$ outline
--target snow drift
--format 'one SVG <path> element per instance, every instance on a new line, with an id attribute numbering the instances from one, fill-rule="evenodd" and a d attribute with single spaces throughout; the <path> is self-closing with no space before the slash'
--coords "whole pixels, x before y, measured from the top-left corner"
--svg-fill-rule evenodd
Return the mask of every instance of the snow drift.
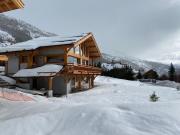
<path id="1" fill-rule="evenodd" d="M 180 135 L 180 93 L 175 89 L 166 87 L 154 86 L 137 82 L 116 79 L 105 77 L 98 77 L 95 82 L 96 86 L 94 89 L 84 92 L 70 95 L 67 97 L 46 99 L 38 96 L 34 96 L 35 101 L 31 102 L 10 102 L 5 100 L 1 100 L 0 107 L 0 132 L 4 135 L 10 135 L 14 134 L 21 135 L 43 135 L 47 134 L 52 135 L 93 135 Z M 153 103 L 149 101 L 149 95 L 153 93 L 154 90 L 161 99 L 157 102 Z"/>

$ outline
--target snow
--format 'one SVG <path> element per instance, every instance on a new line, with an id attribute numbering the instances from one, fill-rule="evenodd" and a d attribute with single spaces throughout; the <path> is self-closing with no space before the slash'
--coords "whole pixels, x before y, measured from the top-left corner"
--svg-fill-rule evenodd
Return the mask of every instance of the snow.
<path id="1" fill-rule="evenodd" d="M 15 38 L 13 36 L 6 32 L 1 30 L 0 28 L 0 39 L 2 40 L 0 44 L 0 47 L 8 46 L 15 42 Z"/>
<path id="2" fill-rule="evenodd" d="M 33 98 L 30 96 L 26 94 L 21 92 L 8 89 L 4 88 L 0 88 L 0 98 L 3 99 L 9 100 L 12 101 L 33 101 Z"/>
<path id="3" fill-rule="evenodd" d="M 4 66 L 0 66 L 0 72 L 4 72 L 5 71 L 5 67 Z"/>
<path id="4" fill-rule="evenodd" d="M 34 50 L 41 47 L 51 46 L 60 45 L 65 45 L 74 43 L 81 39 L 83 37 L 87 35 L 88 34 L 80 34 L 82 35 L 67 37 L 62 37 L 58 36 L 50 37 L 43 37 L 37 38 L 24 42 L 15 44 L 11 46 L 3 47 L 0 49 L 0 53 L 9 52 L 19 51 L 30 50 Z"/>
<path id="5" fill-rule="evenodd" d="M 13 77 L 36 77 L 49 76 L 53 76 L 57 73 L 60 72 L 63 67 L 62 65 L 48 64 L 46 65 L 44 65 L 44 66 L 31 69 L 23 69 L 19 70 L 16 74 L 13 75 Z"/>
<path id="6" fill-rule="evenodd" d="M 102 63 L 101 66 L 104 70 L 111 70 L 115 68 L 122 68 L 124 66 L 120 64 L 119 63 L 111 64 L 106 63 Z"/>
<path id="7" fill-rule="evenodd" d="M 15 80 L 11 78 L 6 76 L 0 75 L 0 79 L 1 79 L 8 83 L 12 85 L 16 84 L 16 80 Z"/>
<path id="8" fill-rule="evenodd" d="M 31 134 L 40 135 L 47 135 L 45 134 L 54 135 L 104 135 L 180 135 L 180 94 L 176 89 L 167 87 L 154 86 L 135 81 L 130 81 L 117 79 L 106 77 L 97 77 L 95 81 L 96 87 L 89 91 L 68 95 L 68 98 L 64 97 L 58 98 L 50 98 L 48 99 L 44 97 L 34 96 L 35 101 L 29 102 L 13 102 L 0 99 L 0 132 L 4 135 L 33 135 Z M 154 90 L 161 99 L 157 102 L 150 102 L 149 97 L 153 92 Z"/>
<path id="9" fill-rule="evenodd" d="M 161 81 L 157 80 L 156 83 L 150 83 L 153 85 L 157 85 L 167 87 L 179 89 L 180 87 L 180 83 L 175 83 L 177 82 L 167 80 Z"/>

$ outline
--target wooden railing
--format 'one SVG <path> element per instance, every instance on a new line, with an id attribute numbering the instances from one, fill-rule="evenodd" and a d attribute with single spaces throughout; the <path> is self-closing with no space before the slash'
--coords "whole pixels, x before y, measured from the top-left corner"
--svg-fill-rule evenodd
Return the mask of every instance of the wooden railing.
<path id="1" fill-rule="evenodd" d="M 94 66 L 80 65 L 69 64 L 64 67 L 64 72 L 68 73 L 77 74 L 91 74 L 100 75 L 102 71 L 101 68 L 93 67 Z"/>

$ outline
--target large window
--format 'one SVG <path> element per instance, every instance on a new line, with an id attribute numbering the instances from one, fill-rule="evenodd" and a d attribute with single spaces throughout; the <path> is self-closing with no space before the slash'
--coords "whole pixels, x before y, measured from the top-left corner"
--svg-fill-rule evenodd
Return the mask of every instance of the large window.
<path id="1" fill-rule="evenodd" d="M 68 63 L 77 64 L 78 63 L 78 59 L 74 57 L 69 56 L 68 59 Z"/>
<path id="2" fill-rule="evenodd" d="M 64 58 L 55 56 L 48 56 L 47 59 L 47 63 L 63 63 L 64 62 Z"/>
<path id="3" fill-rule="evenodd" d="M 71 53 L 75 53 L 75 48 L 71 48 L 70 51 Z"/>
<path id="4" fill-rule="evenodd" d="M 75 49 L 75 54 L 80 54 L 80 49 L 78 45 Z"/>
<path id="5" fill-rule="evenodd" d="M 82 48 L 81 50 L 80 46 L 78 46 L 74 48 L 74 53 L 80 55 L 82 55 Z"/>

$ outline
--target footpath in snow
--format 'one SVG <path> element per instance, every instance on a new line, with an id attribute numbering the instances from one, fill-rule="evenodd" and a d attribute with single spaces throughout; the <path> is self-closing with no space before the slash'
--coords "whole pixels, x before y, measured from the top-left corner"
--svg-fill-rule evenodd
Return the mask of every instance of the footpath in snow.
<path id="1" fill-rule="evenodd" d="M 44 97 L 36 96 L 33 97 L 34 101 L 26 102 L 12 102 L 4 99 L 0 99 L 0 135 L 66 135 L 180 135 L 180 93 L 174 88 L 155 86 L 134 81 L 129 81 L 104 77 L 98 77 L 95 82 L 96 86 L 95 88 L 88 91 L 69 95 L 67 99 L 66 97 L 60 98 L 52 98 L 48 99 Z M 161 99 L 157 102 L 150 102 L 149 97 L 153 92 L 154 90 Z"/>

